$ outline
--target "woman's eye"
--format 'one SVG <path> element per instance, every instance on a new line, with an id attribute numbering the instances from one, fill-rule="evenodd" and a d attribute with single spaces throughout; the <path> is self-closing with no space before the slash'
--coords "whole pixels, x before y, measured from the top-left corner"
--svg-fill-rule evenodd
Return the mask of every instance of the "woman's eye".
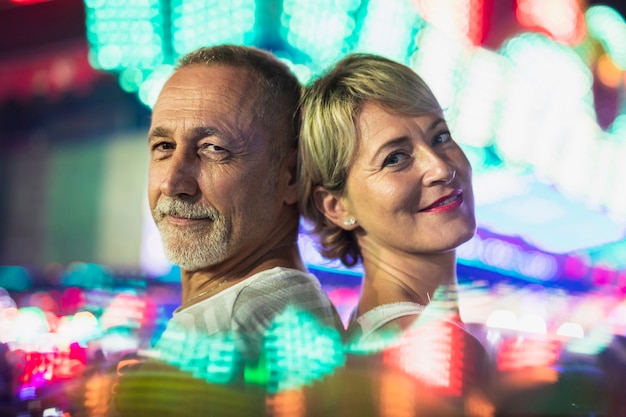
<path id="1" fill-rule="evenodd" d="M 388 155 L 383 162 L 382 166 L 384 167 L 391 166 L 395 166 L 401 163 L 410 157 L 404 152 L 397 151 Z"/>
<path id="2" fill-rule="evenodd" d="M 449 131 L 445 131 L 438 133 L 433 139 L 433 143 L 435 144 L 439 144 L 448 142 L 452 139 L 451 134 Z"/>

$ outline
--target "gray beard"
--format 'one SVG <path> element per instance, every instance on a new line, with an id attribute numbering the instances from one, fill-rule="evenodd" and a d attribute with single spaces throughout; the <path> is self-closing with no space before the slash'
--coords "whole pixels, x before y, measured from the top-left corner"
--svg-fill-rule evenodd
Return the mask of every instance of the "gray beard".
<path id="1" fill-rule="evenodd" d="M 229 238 L 232 228 L 214 207 L 204 207 L 173 198 L 161 197 L 157 203 L 153 214 L 156 224 L 160 231 L 165 253 L 169 261 L 187 271 L 196 271 L 222 262 L 226 257 L 230 249 Z M 169 224 L 165 218 L 169 213 L 182 217 L 211 219 L 205 221 L 201 224 L 184 227 Z"/>

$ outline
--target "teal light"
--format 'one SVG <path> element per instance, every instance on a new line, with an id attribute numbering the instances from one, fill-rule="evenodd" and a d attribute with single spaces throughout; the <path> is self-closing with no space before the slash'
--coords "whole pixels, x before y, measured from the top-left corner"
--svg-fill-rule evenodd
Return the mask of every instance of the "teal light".
<path id="1" fill-rule="evenodd" d="M 567 351 L 583 355 L 595 355 L 604 350 L 611 342 L 613 335 L 610 328 L 606 324 L 602 324 L 597 327 L 592 329 L 586 337 L 582 339 L 573 339 L 566 347 Z"/>
<path id="2" fill-rule="evenodd" d="M 226 334 L 220 334 L 216 335 L 211 335 L 202 339 L 194 346 L 193 351 L 187 353 L 180 358 L 180 370 L 191 373 L 194 377 L 199 378 L 208 382 L 224 384 L 232 381 L 235 376 L 240 359 L 239 354 L 234 339 Z"/>
<path id="3" fill-rule="evenodd" d="M 626 70 L 626 23 L 621 15 L 612 8 L 607 6 L 597 5 L 589 8 L 585 14 L 585 17 L 589 33 L 601 43 L 609 54 L 614 63 L 622 70 Z"/>
<path id="4" fill-rule="evenodd" d="M 362 3 L 358 0 L 322 0 L 316 1 L 294 0 L 284 0 L 280 19 L 281 23 L 280 35 L 290 45 L 308 55 L 311 61 L 319 68 L 324 68 L 335 60 L 341 55 L 352 49 L 349 40 L 356 28 L 355 14 Z"/>
<path id="5" fill-rule="evenodd" d="M 410 0 L 399 0 L 391 2 L 386 0 L 370 0 L 368 4 L 367 13 L 364 19 L 358 44 L 356 49 L 363 51 L 380 54 L 407 64 L 414 43 L 416 35 L 424 23 L 418 14 L 415 6 Z"/>
<path id="6" fill-rule="evenodd" d="M 0 289 L 4 288 L 9 291 L 24 291 L 32 286 L 32 281 L 26 269 L 20 266 L 0 266 Z M 1 302 L 2 292 L 0 292 L 0 300 Z M 3 306 L 0 303 L 0 310 Z"/>
<path id="7" fill-rule="evenodd" d="M 462 144 L 460 145 L 471 164 L 474 175 L 482 174 L 502 162 L 491 154 L 486 147 L 479 147 Z"/>
<path id="8" fill-rule="evenodd" d="M 228 1 L 218 0 L 207 1 L 193 0 L 172 0 L 171 5 L 172 38 L 173 50 L 177 57 L 202 46 L 208 46 L 223 43 L 246 44 L 252 44 L 255 39 L 255 16 L 256 6 L 254 0 L 232 0 Z"/>
<path id="9" fill-rule="evenodd" d="M 61 284 L 64 286 L 70 286 L 88 288 L 104 288 L 112 286 L 113 275 L 107 268 L 101 265 L 77 262 L 70 265 L 62 278 Z"/>
<path id="10" fill-rule="evenodd" d="M 85 4 L 87 35 L 91 50 L 90 59 L 92 65 L 96 68 L 110 71 L 121 70 L 129 66 L 135 66 L 143 68 L 151 68 L 163 62 L 164 57 L 162 52 L 163 32 L 163 24 L 159 0 L 138 0 L 131 3 L 121 0 L 100 1 L 96 0 L 85 0 Z"/>
<path id="11" fill-rule="evenodd" d="M 267 388 L 270 393 L 276 393 L 284 390 L 300 388 L 322 378 L 344 364 L 344 355 L 341 338 L 335 329 L 326 327 L 319 323 L 317 319 L 309 313 L 292 308 L 287 308 L 282 314 L 276 317 L 265 336 L 265 355 L 269 378 Z"/>
<path id="12" fill-rule="evenodd" d="M 122 71 L 119 75 L 119 83 L 123 90 L 127 92 L 137 92 L 139 89 L 144 79 L 144 76 L 141 70 L 136 67 L 128 67 Z"/>
<path id="13" fill-rule="evenodd" d="M 149 107 L 153 107 L 164 84 L 171 74 L 173 70 L 173 65 L 162 65 L 155 68 L 149 75 L 146 80 L 142 82 L 139 88 L 138 94 L 141 101 L 143 103 Z"/>
<path id="14" fill-rule="evenodd" d="M 113 44 L 102 46 L 97 53 L 97 57 L 96 62 L 99 67 L 106 70 L 111 70 L 116 69 L 121 67 L 122 63 L 122 51 L 119 45 Z"/>

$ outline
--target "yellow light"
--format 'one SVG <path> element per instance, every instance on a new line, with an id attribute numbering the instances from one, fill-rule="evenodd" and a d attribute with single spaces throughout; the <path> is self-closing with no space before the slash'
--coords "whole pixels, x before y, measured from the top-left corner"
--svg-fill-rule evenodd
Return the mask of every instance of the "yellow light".
<path id="1" fill-rule="evenodd" d="M 612 88 L 617 88 L 622 82 L 623 74 L 613 61 L 607 54 L 602 54 L 604 55 L 600 56 L 597 62 L 597 67 L 596 72 L 599 80 L 605 85 Z"/>

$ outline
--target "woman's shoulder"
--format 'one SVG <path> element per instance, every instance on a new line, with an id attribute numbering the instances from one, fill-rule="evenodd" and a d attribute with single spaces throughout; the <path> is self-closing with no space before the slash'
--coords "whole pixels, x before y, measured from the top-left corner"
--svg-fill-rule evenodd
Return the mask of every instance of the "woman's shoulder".
<path id="1" fill-rule="evenodd" d="M 366 341 L 376 337 L 378 335 L 398 332 L 408 328 L 413 324 L 415 320 L 424 310 L 425 306 L 412 302 L 397 302 L 377 306 L 371 309 L 359 316 L 354 315 L 350 321 L 347 332 L 349 340 L 360 341 Z"/>

